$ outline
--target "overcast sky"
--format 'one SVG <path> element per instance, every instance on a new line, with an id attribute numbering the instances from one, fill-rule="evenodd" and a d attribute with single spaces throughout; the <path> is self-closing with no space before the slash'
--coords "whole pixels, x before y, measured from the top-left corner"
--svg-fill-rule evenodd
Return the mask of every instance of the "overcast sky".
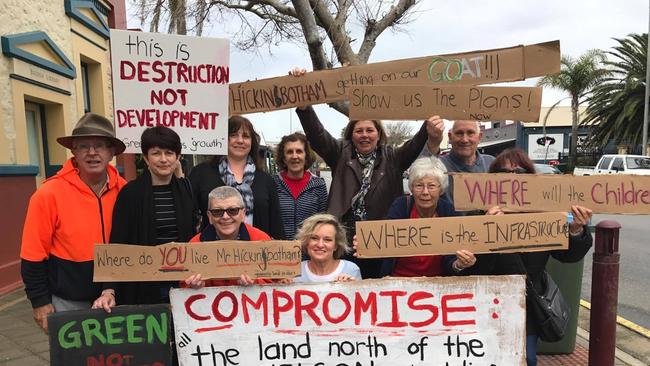
<path id="1" fill-rule="evenodd" d="M 422 0 L 417 8 L 418 12 L 414 21 L 408 25 L 407 32 L 395 33 L 387 30 L 379 38 L 369 62 L 377 62 L 422 56 L 515 46 L 519 44 L 531 44 L 560 39 L 562 54 L 576 56 L 591 48 L 610 49 L 615 43 L 611 37 L 622 38 L 629 34 L 646 32 L 648 28 L 649 1 L 631 0 L 584 0 L 580 1 L 560 0 L 531 1 L 526 0 Z M 296 65 L 311 70 L 311 64 L 307 50 L 288 43 L 271 48 L 271 55 L 264 49 L 258 54 L 244 53 L 232 47 L 230 63 L 232 82 L 286 75 L 287 71 Z M 293 109 L 273 112 L 248 115 L 259 132 L 270 142 L 279 141 L 282 135 L 301 129 Z M 326 128 L 337 137 L 348 120 L 344 116 L 324 105 L 315 107 Z M 211 24 L 209 31 L 204 32 L 204 36 L 228 38 L 226 26 Z M 550 106 L 565 95 L 546 88 L 543 95 L 543 106 Z M 129 28 L 140 28 L 137 18 L 128 15 Z M 534 85 L 536 78 L 512 85 Z M 359 44 L 353 44 L 354 50 L 358 49 Z"/>

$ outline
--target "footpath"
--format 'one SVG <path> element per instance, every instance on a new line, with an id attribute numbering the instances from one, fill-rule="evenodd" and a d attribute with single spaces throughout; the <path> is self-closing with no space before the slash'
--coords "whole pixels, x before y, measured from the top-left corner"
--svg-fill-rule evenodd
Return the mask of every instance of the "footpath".
<path id="1" fill-rule="evenodd" d="M 34 324 L 31 308 L 22 288 L 0 297 L 0 366 L 34 366 L 49 365 L 49 346 L 48 337 Z M 650 364 L 650 338 L 647 330 L 629 324 L 622 326 L 620 321 L 617 327 L 617 344 L 615 365 L 645 366 Z M 565 355 L 540 355 L 538 366 L 577 366 L 588 365 L 589 320 L 590 312 L 586 306 L 580 306 L 576 347 L 573 353 Z"/>

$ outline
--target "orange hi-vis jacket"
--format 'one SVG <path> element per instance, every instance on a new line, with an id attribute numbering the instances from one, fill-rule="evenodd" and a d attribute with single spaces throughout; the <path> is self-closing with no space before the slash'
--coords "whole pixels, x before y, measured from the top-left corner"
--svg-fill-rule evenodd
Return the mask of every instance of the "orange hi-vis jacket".
<path id="1" fill-rule="evenodd" d="M 101 293 L 101 286 L 93 283 L 93 251 L 95 243 L 107 243 L 110 235 L 113 208 L 119 191 L 126 183 L 113 166 L 108 165 L 108 185 L 99 198 L 80 178 L 78 170 L 73 165 L 73 159 L 69 159 L 56 175 L 46 180 L 32 196 L 30 200 L 23 230 L 21 253 L 21 272 L 27 295 L 34 307 L 50 304 L 52 294 L 67 300 L 84 301 L 91 301 Z"/>

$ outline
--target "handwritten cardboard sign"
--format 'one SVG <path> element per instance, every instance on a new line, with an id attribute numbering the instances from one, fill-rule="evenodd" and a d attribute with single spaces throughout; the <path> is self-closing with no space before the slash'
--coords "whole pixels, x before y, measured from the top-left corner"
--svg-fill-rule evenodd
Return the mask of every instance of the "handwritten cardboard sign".
<path id="1" fill-rule="evenodd" d="M 488 215 L 457 217 L 442 217 L 414 219 L 365 221 L 356 221 L 357 244 L 357 252 L 360 258 L 402 257 L 408 256 L 453 254 L 458 250 L 465 249 L 475 253 L 497 253 L 539 251 L 562 249 L 568 249 L 568 231 L 567 214 L 560 212 L 547 213 L 500 215 Z"/>
<path id="2" fill-rule="evenodd" d="M 215 357 L 218 365 L 313 365 L 322 366 L 369 365 L 524 365 L 525 323 L 525 285 L 523 276 L 478 277 L 448 277 L 405 279 L 398 278 L 305 285 L 205 288 L 200 290 L 172 289 L 170 293 L 180 366 L 211 365 Z"/>
<path id="3" fill-rule="evenodd" d="M 506 174 L 453 173 L 454 185 L 454 203 L 456 210 L 466 210 L 483 209 L 499 205 L 503 210 L 516 212 L 529 211 L 570 211 L 571 205 L 579 205 L 592 209 L 594 213 L 625 214 L 650 214 L 650 176 L 622 175 L 597 175 L 593 176 Z"/>
<path id="4" fill-rule="evenodd" d="M 556 73 L 560 72 L 560 41 L 553 41 L 539 44 L 498 49 L 473 51 L 472 52 L 423 57 L 345 67 L 308 73 L 301 77 L 286 76 L 232 84 L 230 88 L 230 115 L 253 113 L 290 108 L 301 105 L 325 103 L 347 100 L 351 88 L 366 85 L 431 85 L 435 84 L 474 85 L 515 81 L 533 77 Z"/>
<path id="5" fill-rule="evenodd" d="M 350 88 L 350 118 L 354 120 L 373 119 L 395 119 L 400 120 L 409 119 L 413 120 L 424 119 L 436 114 L 446 119 L 483 120 L 504 120 L 504 119 L 534 122 L 539 120 L 541 104 L 542 88 L 528 87 L 492 87 L 458 86 L 360 86 Z"/>
<path id="6" fill-rule="evenodd" d="M 140 153 L 140 137 L 144 129 L 162 124 L 173 129 L 181 136 L 183 154 L 199 154 L 214 155 L 227 153 L 228 88 L 230 76 L 229 63 L 229 40 L 223 39 L 116 30 L 111 29 L 111 56 L 116 134 L 127 146 L 126 153 Z"/>
<path id="7" fill-rule="evenodd" d="M 113 308 L 110 314 L 101 309 L 71 311 L 51 313 L 48 317 L 50 352 L 50 365 L 55 366 L 84 365 L 150 365 L 163 366 L 172 365 L 172 344 L 173 334 L 169 305 L 157 305 L 140 306 L 120 306 Z"/>
<path id="8" fill-rule="evenodd" d="M 201 273 L 203 278 L 239 278 L 241 274 L 247 274 L 254 278 L 285 278 L 300 275 L 301 252 L 299 243 L 292 241 L 225 241 L 193 243 L 172 243 L 156 246 L 122 245 L 124 244 L 96 245 L 94 249 L 94 282 L 119 281 L 159 281 L 182 280 L 195 273 Z"/>

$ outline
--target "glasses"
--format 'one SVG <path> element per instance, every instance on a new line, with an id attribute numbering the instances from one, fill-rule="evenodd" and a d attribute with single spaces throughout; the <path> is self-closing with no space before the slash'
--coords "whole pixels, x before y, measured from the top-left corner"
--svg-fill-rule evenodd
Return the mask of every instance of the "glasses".
<path id="1" fill-rule="evenodd" d="M 113 145 L 110 145 L 105 142 L 97 142 L 95 143 L 80 143 L 73 146 L 73 149 L 79 151 L 79 152 L 88 153 L 92 147 L 96 152 L 104 152 L 108 150 Z"/>
<path id="2" fill-rule="evenodd" d="M 524 174 L 528 173 L 525 168 L 517 167 L 513 169 L 509 169 L 501 168 L 495 170 L 495 173 L 509 173 L 520 174 Z"/>
<path id="3" fill-rule="evenodd" d="M 416 184 L 413 186 L 413 190 L 416 191 L 420 192 L 424 190 L 426 188 L 429 192 L 436 191 L 440 189 L 440 185 L 432 184 L 426 184 L 428 185 L 423 184 L 419 183 L 421 184 Z"/>
<path id="4" fill-rule="evenodd" d="M 229 208 L 224 208 L 226 209 L 218 208 L 208 209 L 208 210 L 213 217 L 219 218 L 223 216 L 224 212 L 228 214 L 228 216 L 232 217 L 237 215 L 243 207 L 231 207 Z"/>

